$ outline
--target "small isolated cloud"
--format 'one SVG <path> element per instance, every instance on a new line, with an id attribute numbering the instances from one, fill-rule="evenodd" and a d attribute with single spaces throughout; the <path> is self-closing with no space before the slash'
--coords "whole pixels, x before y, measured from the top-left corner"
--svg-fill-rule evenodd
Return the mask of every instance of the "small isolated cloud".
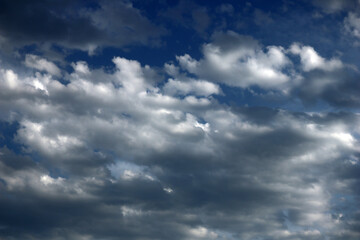
<path id="1" fill-rule="evenodd" d="M 350 11 L 348 15 L 344 20 L 344 26 L 346 31 L 352 35 L 357 38 L 360 38 L 360 17 L 357 13 L 351 12 Z"/>
<path id="2" fill-rule="evenodd" d="M 217 9 L 220 13 L 225 13 L 231 15 L 234 13 L 234 8 L 232 4 L 228 3 L 224 3 L 220 5 Z"/>
<path id="3" fill-rule="evenodd" d="M 316 6 L 321 8 L 325 13 L 329 13 L 329 14 L 350 9 L 352 9 L 358 5 L 358 1 L 356 0 L 340 0 L 342 1 L 336 0 L 312 0 L 312 3 Z"/>
<path id="4" fill-rule="evenodd" d="M 254 20 L 255 24 L 260 25 L 258 26 L 267 25 L 273 23 L 274 21 L 271 17 L 269 13 L 265 13 L 265 12 L 259 9 L 255 9 L 254 14 Z"/>

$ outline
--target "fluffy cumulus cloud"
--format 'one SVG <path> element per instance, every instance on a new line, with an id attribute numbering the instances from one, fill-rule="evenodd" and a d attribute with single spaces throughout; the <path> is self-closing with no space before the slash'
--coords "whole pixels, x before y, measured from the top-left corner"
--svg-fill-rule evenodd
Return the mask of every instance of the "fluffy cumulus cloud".
<path id="1" fill-rule="evenodd" d="M 5 1 L 0 10 L 0 46 L 26 46 L 13 53 L 12 61 L 0 51 L 0 239 L 8 240 L 29 239 L 146 240 L 150 239 L 199 240 L 256 240 L 339 239 L 356 240 L 360 238 L 360 156 L 359 73 L 358 66 L 345 56 L 298 39 L 289 39 L 286 43 L 266 40 L 258 36 L 228 30 L 224 21 L 205 39 L 212 23 L 223 19 L 210 19 L 209 13 L 226 14 L 226 19 L 238 16 L 239 6 L 228 4 L 205 7 L 192 3 L 193 9 L 187 16 L 183 2 L 165 8 L 162 4 L 157 5 L 167 10 L 164 15 L 142 10 L 147 3 L 95 1 L 60 13 L 57 8 L 74 4 L 69 2 L 47 1 L 22 4 L 21 13 L 14 15 L 15 3 Z M 160 54 L 152 54 L 150 62 L 145 59 L 152 50 L 167 55 L 167 50 L 136 47 L 120 51 L 117 47 L 134 44 L 156 44 L 163 31 L 156 19 L 170 18 L 181 20 L 185 22 L 174 29 L 185 35 L 200 34 L 199 52 L 190 47 L 182 48 L 168 60 L 162 62 Z M 38 50 L 39 43 L 63 50 L 62 62 Z M 101 57 L 87 54 L 110 45 L 114 48 L 109 59 L 106 50 Z M 278 21 L 277 16 L 267 9 L 261 9 L 271 19 L 265 26 L 270 28 Z M 350 1 L 325 11 L 334 14 L 345 10 Z M 245 4 L 242 14 L 259 15 L 250 3 Z M 31 18 L 40 25 L 30 33 L 25 26 Z M 351 13 L 345 13 L 337 26 L 350 22 Z M 172 47 L 185 39 L 178 39 L 166 42 Z M 316 6 L 322 6 L 323 1 L 315 1 Z M 271 97 L 277 95 L 280 100 L 276 101 Z M 79 49 L 68 55 L 70 49 Z"/>
<path id="2" fill-rule="evenodd" d="M 317 52 L 312 47 L 308 46 L 302 46 L 296 43 L 293 43 L 290 48 L 290 52 L 296 55 L 299 55 L 301 60 L 302 69 L 306 72 L 308 72 L 315 69 L 319 69 L 327 71 L 330 71 L 338 69 L 342 67 L 342 63 L 341 61 L 337 59 L 325 60 L 323 57 L 319 56 Z"/>
<path id="3" fill-rule="evenodd" d="M 269 46 L 265 49 L 262 49 L 258 42 L 254 39 L 248 36 L 243 36 L 231 31 L 224 33 L 217 33 L 213 36 L 214 41 L 203 46 L 204 59 L 197 61 L 187 54 L 177 58 L 181 66 L 188 71 L 201 77 L 207 79 L 217 82 L 221 82 L 231 86 L 244 87 L 257 85 L 266 88 L 277 88 L 283 85 L 289 81 L 289 77 L 283 72 L 289 63 L 288 59 L 284 53 L 284 48 L 277 46 Z"/>
<path id="4" fill-rule="evenodd" d="M 207 44 L 203 45 L 203 58 L 196 60 L 188 54 L 176 57 L 181 68 L 170 64 L 166 65 L 166 70 L 171 76 L 180 77 L 184 80 L 184 73 L 179 73 L 180 68 L 189 75 L 193 74 L 202 79 L 218 84 L 223 84 L 228 86 L 249 89 L 256 87 L 266 90 L 278 91 L 281 95 L 299 99 L 306 104 L 322 101 L 334 106 L 351 107 L 359 107 L 360 100 L 357 93 L 360 88 L 358 80 L 359 75 L 358 70 L 354 65 L 343 63 L 338 57 L 324 58 L 311 46 L 295 42 L 288 47 L 276 46 L 261 47 L 260 43 L 251 37 L 240 35 L 234 32 L 215 33 L 212 42 Z M 194 84 L 191 80 L 181 83 L 171 78 L 165 87 L 165 91 L 173 93 L 182 93 L 179 89 L 181 84 L 183 93 L 191 91 L 195 92 L 200 83 Z M 202 86 L 203 91 L 209 91 L 208 94 L 215 93 L 213 88 L 209 84 Z"/>

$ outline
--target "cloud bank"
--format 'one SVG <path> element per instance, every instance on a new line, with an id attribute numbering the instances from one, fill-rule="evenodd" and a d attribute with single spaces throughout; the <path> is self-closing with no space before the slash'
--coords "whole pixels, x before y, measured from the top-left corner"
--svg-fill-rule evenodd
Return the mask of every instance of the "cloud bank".
<path id="1" fill-rule="evenodd" d="M 220 103 L 213 97 L 220 93 L 219 86 L 214 83 L 194 79 L 186 82 L 171 79 L 162 87 L 157 87 L 143 74 L 149 66 L 142 66 L 136 61 L 115 56 L 113 60 L 115 68 L 112 73 L 89 68 L 85 62 L 74 63 L 67 84 L 60 83 L 49 71 L 22 78 L 11 70 L 1 69 L 1 103 L 2 121 L 17 121 L 19 126 L 14 137 L 17 144 L 21 144 L 24 153 L 15 153 L 7 147 L 1 148 L 1 192 L 9 197 L 1 198 L 1 235 L 26 239 L 29 234 L 39 239 L 79 238 L 92 239 L 167 239 L 171 236 L 176 239 L 252 239 L 263 236 L 273 239 L 318 239 L 322 236 L 357 238 L 358 213 L 356 209 L 347 209 L 359 194 L 354 186 L 358 184 L 359 156 L 357 136 L 360 132 L 359 123 L 359 115 L 351 113 L 295 113 L 265 108 L 231 107 Z M 17 221 L 16 214 L 21 214 L 22 222 Z"/>
<path id="2" fill-rule="evenodd" d="M 360 212 L 359 208 L 360 160 L 359 67 L 344 56 L 333 51 L 328 52 L 299 39 L 272 43 L 240 29 L 253 21 L 256 26 L 270 28 L 278 19 L 274 10 L 260 9 L 246 3 L 240 13 L 261 16 L 269 21 L 246 20 L 238 29 L 229 30 L 229 17 L 237 17 L 238 7 L 229 3 L 214 6 L 191 3 L 192 11 L 186 11 L 188 5 L 182 2 L 164 7 L 165 14 L 156 14 L 143 6 L 150 3 L 96 1 L 71 9 L 73 2 L 37 1 L 31 4 L 3 1 L 0 13 L 0 134 L 0 239 L 53 239 L 101 239 L 105 240 L 186 239 L 250 240 L 343 239 L 360 239 Z M 161 62 L 159 55 L 152 54 L 150 59 L 161 64 L 146 64 L 144 46 L 162 46 L 164 56 L 168 50 L 160 42 L 175 30 L 180 32 L 179 38 L 165 43 L 171 47 L 186 40 L 180 38 L 181 33 L 187 36 L 200 35 L 199 52 L 189 47 L 177 51 L 172 60 Z M 325 6 L 323 0 L 310 3 L 323 9 L 324 19 L 346 11 L 353 1 Z M 350 12 L 342 15 L 338 25 L 340 30 L 356 39 L 356 17 Z M 102 53 L 98 48 L 114 47 L 113 53 L 128 46 L 141 44 L 140 50 L 134 48 L 112 55 L 110 63 L 103 59 L 96 65 Z M 156 20 L 165 18 L 183 22 L 170 31 Z M 49 52 L 40 51 L 47 48 L 60 48 L 61 58 L 56 58 Z M 6 55 L 9 51 L 18 64 L 12 64 Z M 222 18 L 210 18 L 210 13 L 221 14 Z"/>

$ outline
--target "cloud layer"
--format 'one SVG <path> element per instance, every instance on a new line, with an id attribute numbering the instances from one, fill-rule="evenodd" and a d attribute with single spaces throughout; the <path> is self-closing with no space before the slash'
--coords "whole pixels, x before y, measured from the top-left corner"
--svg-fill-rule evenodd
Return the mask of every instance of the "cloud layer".
<path id="1" fill-rule="evenodd" d="M 183 81 L 170 79 L 163 87 L 156 87 L 151 79 L 145 78 L 150 66 L 141 66 L 137 61 L 114 57 L 114 72 L 108 74 L 101 69 L 90 69 L 85 62 L 73 63 L 73 70 L 67 77 L 68 84 L 62 83 L 46 72 L 23 78 L 11 70 L 1 69 L 1 103 L 2 121 L 17 121 L 19 125 L 14 139 L 23 149 L 23 154 L 17 153 L 6 147 L 1 149 L 1 191 L 6 197 L 1 198 L 1 235 L 27 239 L 29 235 L 41 239 L 153 239 L 252 239 L 265 236 L 270 239 L 318 239 L 324 236 L 357 239 L 358 211 L 351 208 L 359 193 L 355 187 L 359 182 L 359 156 L 357 136 L 360 132 L 358 115 L 351 113 L 295 113 L 267 108 L 231 107 L 219 103 L 213 96 L 220 93 L 219 86 L 204 80 Z M 23 220 L 18 222 L 18 214 Z"/>
<path id="2" fill-rule="evenodd" d="M 360 239 L 360 227 L 360 160 L 359 69 L 348 57 L 332 49 L 326 51 L 298 38 L 272 42 L 245 31 L 247 25 L 262 29 L 284 24 L 274 12 L 248 3 L 243 4 L 241 14 L 255 19 L 238 19 L 239 7 L 230 3 L 208 7 L 194 2 L 180 2 L 174 5 L 158 4 L 165 13 L 159 14 L 143 7 L 151 3 L 95 1 L 85 4 L 81 2 L 37 1 L 32 3 L 3 1 L 0 8 L 0 239 L 12 240 L 111 239 L 139 240 L 152 239 L 199 240 L 204 239 L 235 240 Z M 313 1 L 315 19 L 341 17 L 336 26 L 356 45 L 357 17 L 354 1 L 324 5 L 324 1 Z M 177 49 L 172 61 L 161 61 L 161 54 L 166 55 L 168 50 L 185 42 L 183 35 L 193 37 L 194 45 Z M 157 46 L 164 49 L 151 56 L 152 64 L 144 60 L 148 53 L 144 46 Z M 179 38 L 164 43 L 165 36 L 177 31 Z M 105 57 L 107 47 L 112 47 L 110 63 Z M 282 13 L 290 11 L 291 5 L 281 5 Z M 171 19 L 172 23 L 164 24 L 158 19 Z M 229 19 L 237 20 L 232 26 Z M 168 29 L 171 24 L 180 26 Z"/>

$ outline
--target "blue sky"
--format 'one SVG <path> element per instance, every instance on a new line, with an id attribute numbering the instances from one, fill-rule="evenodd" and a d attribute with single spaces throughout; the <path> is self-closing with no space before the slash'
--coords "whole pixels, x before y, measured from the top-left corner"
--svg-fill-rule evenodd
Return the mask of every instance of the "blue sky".
<path id="1" fill-rule="evenodd" d="M 0 239 L 79 239 L 95 240 L 193 239 L 250 240 L 271 239 L 277 240 L 314 239 L 360 239 L 359 183 L 360 89 L 359 57 L 360 39 L 360 4 L 356 0 L 250 1 L 64 1 L 57 0 L 15 1 L 0 0 Z"/>

